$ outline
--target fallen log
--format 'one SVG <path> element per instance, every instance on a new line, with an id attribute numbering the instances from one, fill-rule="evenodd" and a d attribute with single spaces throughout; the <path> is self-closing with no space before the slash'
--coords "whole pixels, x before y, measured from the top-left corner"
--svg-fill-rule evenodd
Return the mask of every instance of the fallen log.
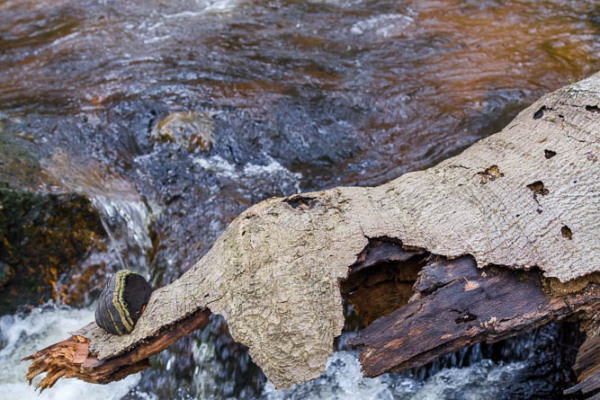
<path id="1" fill-rule="evenodd" d="M 89 354 L 104 362 L 136 353 L 167 327 L 178 329 L 190 315 L 204 309 L 224 316 L 234 339 L 248 346 L 251 356 L 277 388 L 319 377 L 332 350 L 333 339 L 341 333 L 344 321 L 342 307 L 343 297 L 356 304 L 370 325 L 354 343 L 365 347 L 361 359 L 369 376 L 424 363 L 439 355 L 481 340 L 497 340 L 551 321 L 568 317 L 587 318 L 598 311 L 597 273 L 600 269 L 600 162 L 600 73 L 545 96 L 517 116 L 503 131 L 479 142 L 461 154 L 425 171 L 410 173 L 381 186 L 369 188 L 335 188 L 327 191 L 270 199 L 248 209 L 233 221 L 206 256 L 178 280 L 154 292 L 146 309 L 130 335 L 112 336 L 92 324 L 75 333 L 87 340 Z M 44 386 L 70 366 L 52 361 L 60 351 L 51 349 L 34 354 L 32 376 L 59 364 Z M 408 289 L 416 279 L 415 295 Z"/>

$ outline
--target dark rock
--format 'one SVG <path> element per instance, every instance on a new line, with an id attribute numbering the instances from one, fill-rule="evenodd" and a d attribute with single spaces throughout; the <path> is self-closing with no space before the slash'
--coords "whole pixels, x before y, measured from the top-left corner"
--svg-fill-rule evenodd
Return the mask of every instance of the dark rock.
<path id="1" fill-rule="evenodd" d="M 78 265 L 92 249 L 105 250 L 105 242 L 106 235 L 99 216 L 87 197 L 76 194 L 41 194 L 3 185 L 0 189 L 0 261 L 15 271 L 14 277 L 6 282 L 0 289 L 0 315 L 9 312 L 14 312 L 19 306 L 36 304 L 61 297 L 61 293 L 57 292 L 56 284 L 59 278 L 73 266 Z"/>

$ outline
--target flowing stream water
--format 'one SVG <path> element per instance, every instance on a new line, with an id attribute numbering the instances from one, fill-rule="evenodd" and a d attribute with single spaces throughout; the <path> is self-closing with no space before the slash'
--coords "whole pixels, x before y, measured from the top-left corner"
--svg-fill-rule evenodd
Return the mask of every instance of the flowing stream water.
<path id="1" fill-rule="evenodd" d="M 53 281 L 54 299 L 49 303 L 0 317 L 0 399 L 25 399 L 37 396 L 24 380 L 26 365 L 18 360 L 92 320 L 94 301 L 108 273 L 124 267 L 145 274 L 156 287 L 173 281 L 198 260 L 237 214 L 265 198 L 342 185 L 379 185 L 404 173 L 429 167 L 495 132 L 539 96 L 600 70 L 600 7 L 594 1 L 472 0 L 271 0 L 155 0 L 120 2 L 109 0 L 0 0 L 0 181 L 39 194 L 76 193 L 90 199 L 106 233 L 106 241 Z M 548 398 L 560 392 L 555 385 L 568 381 L 567 355 L 552 360 L 561 345 L 570 344 L 572 327 L 551 326 L 498 346 L 477 345 L 425 369 L 361 380 L 356 354 L 340 344 L 321 379 L 283 391 L 275 390 L 251 361 L 244 347 L 232 341 L 221 318 L 213 315 L 210 326 L 183 339 L 152 359 L 151 369 L 104 387 L 66 379 L 36 398 L 169 399 L 259 398 L 264 399 L 455 399 Z M 177 121 L 170 133 L 160 130 L 166 121 Z M 24 159 L 35 168 L 23 169 Z"/>

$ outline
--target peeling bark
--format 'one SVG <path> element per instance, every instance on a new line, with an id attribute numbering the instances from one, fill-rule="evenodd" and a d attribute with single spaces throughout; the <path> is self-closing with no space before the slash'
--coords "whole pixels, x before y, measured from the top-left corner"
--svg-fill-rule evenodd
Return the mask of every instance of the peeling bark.
<path id="1" fill-rule="evenodd" d="M 176 327 L 165 328 L 156 335 L 125 354 L 105 360 L 99 360 L 96 355 L 89 350 L 89 339 L 76 335 L 58 343 L 54 344 L 27 357 L 22 360 L 33 360 L 26 377 L 31 385 L 34 378 L 42 373 L 47 373 L 36 385 L 41 391 L 54 385 L 59 378 L 77 378 L 87 382 L 103 384 L 122 379 L 129 375 L 140 371 L 149 367 L 149 357 L 162 351 L 181 338 L 198 329 L 202 328 L 207 325 L 210 314 L 209 310 L 201 310 L 179 322 Z"/>
<path id="2" fill-rule="evenodd" d="M 100 360 L 109 360 L 133 350 L 166 326 L 174 326 L 200 309 L 207 308 L 226 317 L 233 339 L 248 346 L 251 356 L 277 388 L 319 377 L 332 350 L 333 339 L 340 334 L 344 323 L 340 282 L 348 277 L 349 267 L 368 268 L 369 240 L 384 237 L 388 242 L 401 243 L 404 249 L 430 253 L 457 260 L 441 264 L 422 277 L 416 290 L 423 296 L 397 311 L 396 324 L 387 317 L 372 324 L 356 344 L 367 346 L 363 360 L 369 375 L 429 360 L 442 353 L 479 340 L 495 340 L 574 313 L 589 311 L 597 303 L 598 287 L 585 277 L 600 269 L 600 164 L 596 162 L 600 149 L 600 114 L 594 111 L 600 103 L 600 73 L 544 97 L 516 117 L 503 131 L 479 142 L 461 154 L 425 171 L 410 173 L 381 186 L 369 188 L 348 187 L 267 200 L 245 211 L 230 225 L 204 258 L 178 280 L 156 291 L 131 335 L 110 336 L 92 324 L 76 334 L 89 339 L 89 349 Z M 554 296 L 543 291 L 542 276 L 561 282 L 584 279 L 577 291 Z M 376 311 L 370 320 L 406 302 L 404 294 L 381 304 L 370 303 L 365 306 Z M 386 345 L 374 333 L 385 323 L 397 336 L 386 336 L 387 345 L 396 351 L 378 356 Z M 454 329 L 447 332 L 434 326 L 433 313 L 445 313 Z M 519 308 L 524 314 L 518 318 L 504 302 L 513 302 L 512 291 L 518 293 Z M 421 325 L 416 331 L 401 321 L 411 318 Z M 487 265 L 498 265 L 529 272 L 513 272 Z M 379 286 L 379 282 L 364 281 L 361 285 Z M 466 277 L 452 275 L 459 270 Z"/>
<path id="3" fill-rule="evenodd" d="M 575 364 L 573 368 L 578 376 L 579 383 L 571 388 L 565 391 L 565 394 L 570 395 L 581 391 L 585 395 L 594 400 L 600 399 L 600 336 L 590 334 L 579 350 Z"/>
<path id="4" fill-rule="evenodd" d="M 539 271 L 513 271 L 506 268 L 489 266 L 479 270 L 471 257 L 462 257 L 454 260 L 441 259 L 430 263 L 422 270 L 415 286 L 416 294 L 408 305 L 374 322 L 348 343 L 362 349 L 360 359 L 365 375 L 371 377 L 412 367 L 422 366 L 441 356 L 482 341 L 493 343 L 545 324 L 566 318 L 600 310 L 600 286 L 592 282 L 579 292 L 566 295 L 556 295 L 544 291 L 544 280 Z"/>

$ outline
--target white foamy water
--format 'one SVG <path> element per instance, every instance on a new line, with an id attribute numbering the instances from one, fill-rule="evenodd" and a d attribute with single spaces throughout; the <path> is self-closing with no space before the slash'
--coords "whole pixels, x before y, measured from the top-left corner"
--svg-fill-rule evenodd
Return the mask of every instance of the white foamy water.
<path id="1" fill-rule="evenodd" d="M 384 399 L 389 398 L 389 390 L 382 377 L 371 379 L 363 378 L 360 369 L 360 365 L 357 358 L 353 353 L 342 351 L 334 354 L 328 361 L 325 373 L 319 378 L 313 381 L 298 385 L 286 390 L 275 390 L 271 383 L 267 383 L 262 399 L 267 400 L 304 399 L 316 400 L 333 399 L 345 400 L 356 399 Z"/>
<path id="2" fill-rule="evenodd" d="M 212 172 L 216 174 L 233 180 L 244 181 L 251 179 L 261 179 L 271 181 L 275 181 L 280 180 L 293 183 L 297 193 L 300 192 L 299 184 L 302 177 L 302 173 L 292 172 L 279 163 L 279 162 L 265 154 L 266 158 L 268 159 L 269 163 L 265 165 L 261 165 L 249 163 L 245 165 L 240 169 L 230 162 L 217 155 L 208 158 L 200 157 L 193 158 L 193 163 L 208 171 Z"/>
<path id="3" fill-rule="evenodd" d="M 41 393 L 35 391 L 33 386 L 29 386 L 25 378 L 29 362 L 20 360 L 24 357 L 70 336 L 68 332 L 73 331 L 90 322 L 94 317 L 92 309 L 79 309 L 45 307 L 36 309 L 26 316 L 10 315 L 0 317 L 0 367 L 0 400 L 26 400 L 30 399 L 43 400 L 112 400 L 120 399 L 132 389 L 138 382 L 141 374 L 132 375 L 121 381 L 103 385 L 90 384 L 76 379 L 60 379 L 54 387 Z M 34 381 L 34 385 L 39 381 L 39 377 Z"/>
<path id="4" fill-rule="evenodd" d="M 357 353 L 339 350 L 329 359 L 325 373 L 319 379 L 284 390 L 276 390 L 270 383 L 266 384 L 261 400 L 359 400 L 436 400 L 456 397 L 457 392 L 461 393 L 461 399 L 469 400 L 490 399 L 496 398 L 510 380 L 528 366 L 525 362 L 498 364 L 486 359 L 464 368 L 453 368 L 443 369 L 431 377 L 423 381 L 397 374 L 386 374 L 376 378 L 363 378 Z"/>
<path id="5" fill-rule="evenodd" d="M 415 21 L 411 16 L 399 14 L 388 14 L 373 17 L 356 23 L 351 27 L 350 32 L 355 35 L 372 34 L 384 38 L 401 37 L 410 36 L 415 31 Z"/>
<path id="6" fill-rule="evenodd" d="M 184 2 L 182 9 L 184 6 L 186 10 L 173 14 L 163 15 L 167 18 L 190 18 L 197 17 L 205 13 L 225 13 L 234 10 L 241 2 L 241 0 L 195 0 L 190 3 Z"/>

